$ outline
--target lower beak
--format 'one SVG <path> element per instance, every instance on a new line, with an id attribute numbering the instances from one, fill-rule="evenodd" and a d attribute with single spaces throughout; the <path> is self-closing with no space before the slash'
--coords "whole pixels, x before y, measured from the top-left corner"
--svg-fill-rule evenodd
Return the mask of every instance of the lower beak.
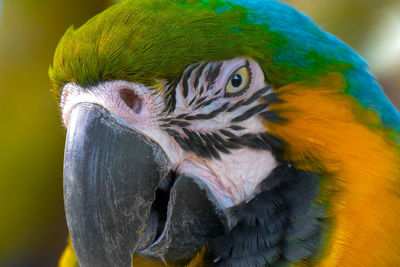
<path id="1" fill-rule="evenodd" d="M 173 261 L 189 258 L 212 238 L 222 233 L 226 227 L 226 216 L 221 212 L 215 199 L 205 184 L 195 177 L 187 176 L 176 177 L 170 172 L 171 164 L 165 153 L 159 145 L 142 134 L 118 123 L 109 112 L 100 106 L 94 104 L 84 103 L 75 107 L 70 115 L 66 141 L 64 164 L 64 198 L 67 223 L 71 236 L 73 247 L 77 255 L 80 266 L 115 266 L 124 267 L 132 266 L 132 254 L 136 253 L 151 259 Z"/>

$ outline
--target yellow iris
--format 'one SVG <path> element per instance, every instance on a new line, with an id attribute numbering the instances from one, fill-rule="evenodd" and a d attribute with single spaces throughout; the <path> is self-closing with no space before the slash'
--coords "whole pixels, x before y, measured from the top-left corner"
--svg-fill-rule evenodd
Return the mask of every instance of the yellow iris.
<path id="1" fill-rule="evenodd" d="M 228 82 L 225 89 L 225 94 L 228 96 L 236 96 L 241 94 L 247 88 L 250 81 L 250 74 L 248 68 L 244 66 L 239 69 L 233 73 Z"/>

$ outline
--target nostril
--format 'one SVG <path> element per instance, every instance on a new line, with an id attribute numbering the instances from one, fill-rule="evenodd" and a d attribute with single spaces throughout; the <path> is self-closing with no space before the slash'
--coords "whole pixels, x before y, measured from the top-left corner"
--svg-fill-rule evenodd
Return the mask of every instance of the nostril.
<path id="1" fill-rule="evenodd" d="M 135 112 L 139 114 L 142 108 L 142 102 L 140 99 L 132 90 L 128 89 L 121 89 L 119 92 L 119 94 L 121 98 L 129 108 L 130 108 Z"/>

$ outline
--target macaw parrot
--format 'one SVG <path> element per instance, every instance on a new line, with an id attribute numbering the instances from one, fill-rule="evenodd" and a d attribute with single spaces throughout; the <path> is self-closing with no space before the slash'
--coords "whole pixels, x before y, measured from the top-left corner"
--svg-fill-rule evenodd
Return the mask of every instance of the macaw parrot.
<path id="1" fill-rule="evenodd" d="M 112 6 L 77 29 L 69 28 L 58 44 L 49 74 L 54 92 L 60 102 L 63 123 L 67 129 L 63 178 L 65 210 L 71 242 L 60 262 L 61 266 L 133 266 L 326 266 L 400 266 L 400 115 L 385 95 L 363 59 L 346 44 L 316 26 L 312 20 L 285 3 L 275 0 L 127 0 Z"/>

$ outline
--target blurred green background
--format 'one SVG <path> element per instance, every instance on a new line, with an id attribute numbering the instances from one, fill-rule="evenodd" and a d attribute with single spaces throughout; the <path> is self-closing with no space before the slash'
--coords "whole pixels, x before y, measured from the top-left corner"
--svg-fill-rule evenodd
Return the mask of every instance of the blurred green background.
<path id="1" fill-rule="evenodd" d="M 57 42 L 69 25 L 73 24 L 77 26 L 115 1 L 105 0 L 0 0 L 0 188 L 0 266 L 55 266 L 58 258 L 66 242 L 67 231 L 64 217 L 62 189 L 62 173 L 64 130 L 61 125 L 59 111 L 49 92 L 50 87 L 47 74 Z M 400 0 L 287 0 L 294 6 L 310 15 L 320 26 L 338 36 L 353 47 L 370 62 L 371 68 L 388 94 L 396 105 L 400 106 Z"/>

